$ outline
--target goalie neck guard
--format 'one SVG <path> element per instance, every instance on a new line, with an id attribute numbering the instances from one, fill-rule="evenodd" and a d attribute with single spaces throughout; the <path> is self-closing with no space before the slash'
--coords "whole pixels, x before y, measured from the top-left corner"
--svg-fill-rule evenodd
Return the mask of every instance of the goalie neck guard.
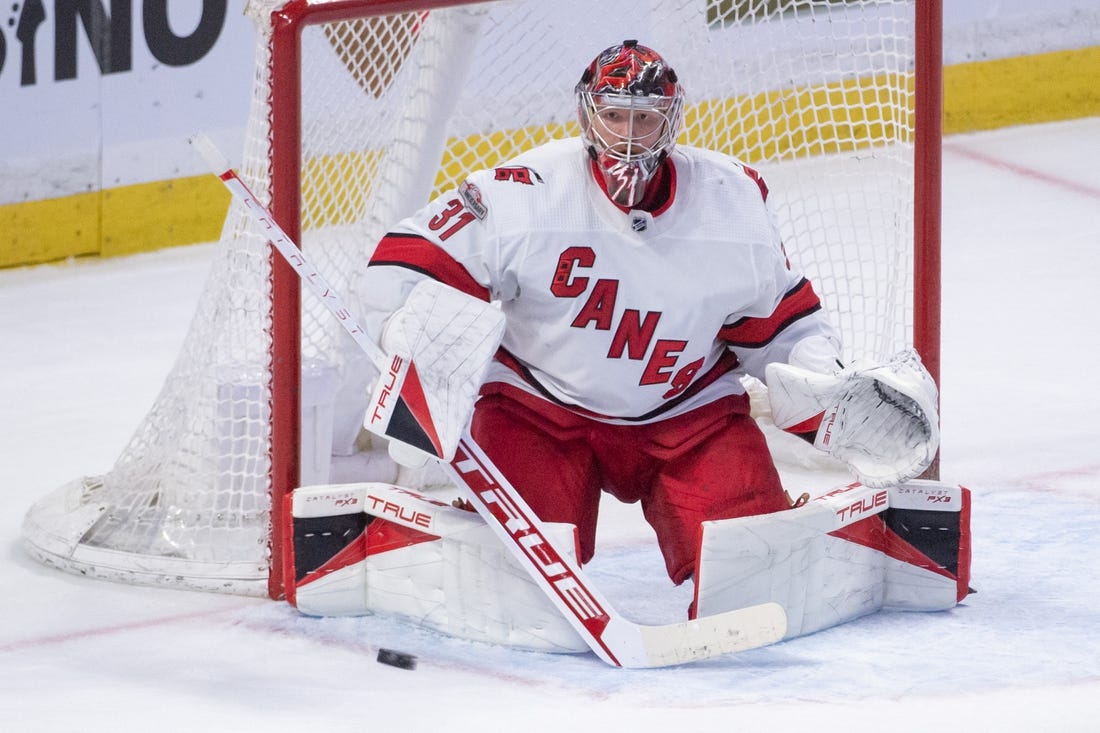
<path id="1" fill-rule="evenodd" d="M 630 207 L 641 201 L 648 185 L 661 164 L 673 150 L 682 119 L 683 91 L 675 72 L 658 53 L 632 39 L 601 51 L 584 71 L 575 89 L 580 127 L 585 146 L 604 178 L 608 193 L 617 204 Z"/>

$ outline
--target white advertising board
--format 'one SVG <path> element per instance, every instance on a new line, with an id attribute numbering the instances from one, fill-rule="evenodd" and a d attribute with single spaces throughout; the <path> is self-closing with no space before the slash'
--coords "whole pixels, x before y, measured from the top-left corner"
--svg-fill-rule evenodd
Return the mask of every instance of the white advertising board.
<path id="1" fill-rule="evenodd" d="M 132 184 L 172 179 L 205 172 L 185 141 L 194 131 L 205 131 L 234 158 L 240 148 L 247 116 L 255 30 L 243 11 L 246 0 L 23 0 L 0 8 L 0 204 L 52 198 Z M 1048 0 L 1039 6 L 1029 0 L 979 0 L 967 3 L 945 3 L 945 56 L 948 63 L 1096 44 L 1098 12 L 1090 0 Z M 1055 18 L 1057 42 L 1044 38 Z"/>
<path id="2" fill-rule="evenodd" d="M 59 197 L 81 192 L 200 174 L 205 168 L 186 144 L 187 136 L 202 129 L 231 152 L 240 150 L 247 113 L 254 47 L 253 22 L 243 15 L 244 0 L 24 0 L 0 12 L 0 204 Z"/>
<path id="3" fill-rule="evenodd" d="M 245 0 L 14 0 L 0 5 L 0 268 L 77 256 L 118 254 L 216 238 L 227 201 L 215 181 L 204 184 L 205 167 L 187 144 L 190 134 L 205 132 L 239 166 L 254 74 L 255 32 L 252 19 L 244 15 Z M 1100 7 L 1095 0 L 975 0 L 944 3 L 944 61 L 949 66 L 1057 51 L 1100 47 Z M 960 129 L 979 124 L 1016 124 L 1034 110 L 1091 113 L 1093 79 L 1088 73 L 1094 54 L 1049 62 L 1034 80 L 1022 80 L 1019 66 L 1007 65 L 999 77 L 954 75 L 957 82 L 947 110 L 954 102 Z M 608 17 L 593 0 L 590 29 L 593 50 L 634 34 L 628 30 L 645 19 Z M 760 29 L 748 28 L 728 36 L 750 56 L 769 39 Z M 1033 90 L 1047 94 L 1012 106 L 988 97 L 996 91 L 996 79 L 1013 91 L 1013 101 Z M 692 30 L 674 27 L 651 29 L 643 36 L 656 46 Z M 562 114 L 569 111 L 571 78 L 562 80 Z M 708 73 L 706 67 L 682 70 L 686 76 Z M 338 110 L 315 109 L 314 114 L 339 114 Z M 575 60 L 578 70 L 589 58 Z"/>

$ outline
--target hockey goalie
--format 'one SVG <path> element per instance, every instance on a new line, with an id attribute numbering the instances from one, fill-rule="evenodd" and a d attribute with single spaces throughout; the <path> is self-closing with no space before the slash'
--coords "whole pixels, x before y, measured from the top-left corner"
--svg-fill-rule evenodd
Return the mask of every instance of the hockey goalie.
<path id="1" fill-rule="evenodd" d="M 778 604 L 786 614 L 785 638 L 813 632 L 883 609 L 936 610 L 951 608 L 967 594 L 969 575 L 969 492 L 918 478 L 938 451 L 937 389 L 916 353 L 908 350 L 877 364 L 849 364 L 813 286 L 787 256 L 768 210 L 768 187 L 755 170 L 725 155 L 677 144 L 685 91 L 670 64 L 655 51 L 630 39 L 599 52 L 575 85 L 580 136 L 539 146 L 494 169 L 472 172 L 464 183 L 397 224 L 379 241 L 361 288 L 366 331 L 393 362 L 416 365 L 415 390 L 396 395 L 393 374 L 377 373 L 366 411 L 365 427 L 390 439 L 391 453 L 398 462 L 451 461 L 466 426 L 474 441 L 552 533 L 554 543 L 582 565 L 593 557 L 602 494 L 642 506 L 673 583 L 694 582 L 696 597 L 689 614 L 699 619 L 748 606 Z M 288 597 L 303 613 L 323 615 L 393 612 L 465 638 L 549 651 L 583 651 L 589 646 L 475 512 L 394 486 L 364 483 L 300 488 L 288 499 Z M 750 406 L 744 376 L 765 382 L 773 421 L 849 467 L 855 481 L 816 497 L 789 498 Z"/>

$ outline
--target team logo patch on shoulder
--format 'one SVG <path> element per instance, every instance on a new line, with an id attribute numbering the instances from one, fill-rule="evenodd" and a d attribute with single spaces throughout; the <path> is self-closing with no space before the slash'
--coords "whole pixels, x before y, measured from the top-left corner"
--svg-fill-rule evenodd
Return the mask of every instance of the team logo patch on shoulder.
<path id="1" fill-rule="evenodd" d="M 458 188 L 458 192 L 464 203 L 467 210 L 473 214 L 479 221 L 484 220 L 487 215 L 487 207 L 483 201 L 480 189 L 474 184 L 467 180 L 462 183 Z"/>
<path id="2" fill-rule="evenodd" d="M 494 179 L 500 181 L 510 181 L 533 186 L 535 182 L 543 183 L 541 176 L 534 170 L 525 166 L 509 166 L 494 168 Z"/>

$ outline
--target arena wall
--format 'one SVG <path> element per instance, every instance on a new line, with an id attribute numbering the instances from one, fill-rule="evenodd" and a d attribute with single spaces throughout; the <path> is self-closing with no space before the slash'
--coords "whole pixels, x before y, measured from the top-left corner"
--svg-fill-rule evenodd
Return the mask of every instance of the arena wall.
<path id="1" fill-rule="evenodd" d="M 218 239 L 229 196 L 185 142 L 196 131 L 207 132 L 231 158 L 242 148 L 253 74 L 254 28 L 243 12 L 244 0 L 94 0 L 82 3 L 47 0 L 9 5 L 0 15 L 0 250 L 0 267 L 20 266 L 87 256 L 112 256 Z M 945 3 L 944 59 L 944 134 L 1100 115 L 1100 11 L 1093 0 L 971 0 L 965 3 Z"/>

